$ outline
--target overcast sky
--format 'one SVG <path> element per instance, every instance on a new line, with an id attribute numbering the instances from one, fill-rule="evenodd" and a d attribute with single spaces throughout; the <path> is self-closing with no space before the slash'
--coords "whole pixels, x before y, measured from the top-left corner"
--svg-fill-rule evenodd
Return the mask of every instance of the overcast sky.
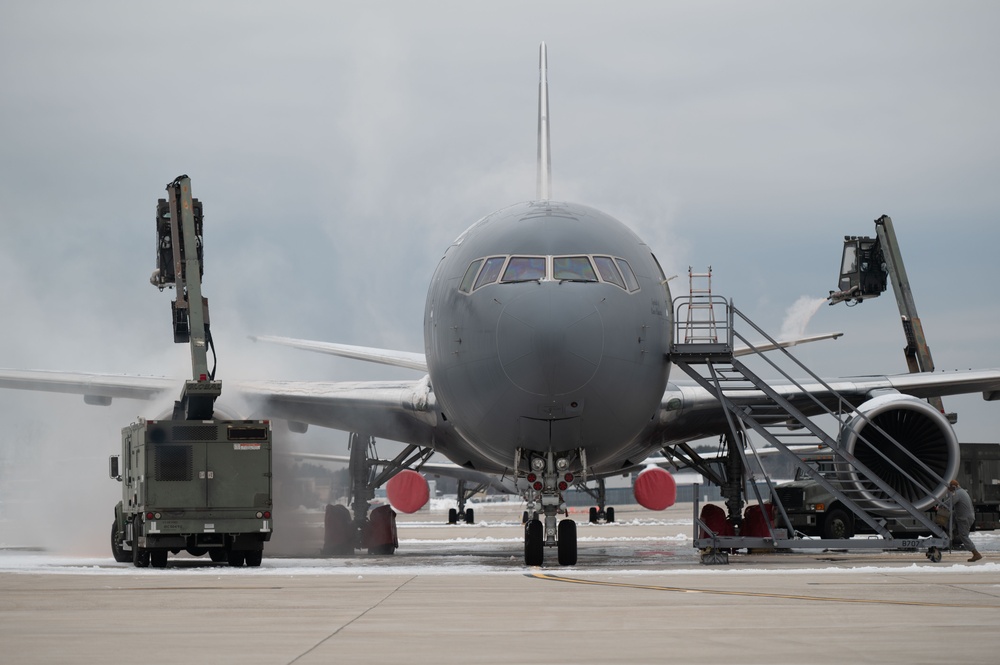
<path id="1" fill-rule="evenodd" d="M 985 2 L 638 2 L 609 4 L 566 2 L 245 3 L 5 2 L 0 12 L 0 269 L 3 315 L 0 331 L 0 366 L 184 376 L 188 350 L 171 343 L 168 293 L 159 293 L 146 281 L 154 266 L 154 206 L 169 181 L 186 172 L 205 207 L 206 292 L 220 358 L 219 376 L 336 379 L 413 377 L 412 373 L 249 344 L 246 333 L 275 334 L 421 352 L 425 287 L 445 247 L 471 223 L 501 206 L 534 197 L 538 43 L 549 44 L 554 198 L 589 204 L 616 216 L 642 236 L 660 259 L 676 293 L 687 292 L 687 267 L 715 269 L 714 288 L 766 329 L 778 333 L 792 303 L 834 289 L 844 234 L 875 234 L 872 220 L 884 213 L 893 217 L 937 368 L 1000 367 L 997 251 L 1000 213 L 1000 6 Z M 894 299 L 890 294 L 854 309 L 822 306 L 807 331 L 844 330 L 847 337 L 803 352 L 803 359 L 824 376 L 904 372 L 903 338 Z M 141 407 L 83 408 L 79 398 L 3 392 L 0 417 L 20 432 L 48 432 L 32 408 L 116 433 Z M 959 438 L 997 442 L 997 406 L 973 397 L 945 403 L 960 412 Z"/>

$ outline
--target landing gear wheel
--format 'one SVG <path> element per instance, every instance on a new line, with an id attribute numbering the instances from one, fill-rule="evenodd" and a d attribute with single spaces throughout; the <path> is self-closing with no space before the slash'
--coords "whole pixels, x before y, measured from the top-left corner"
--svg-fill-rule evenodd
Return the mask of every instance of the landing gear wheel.
<path id="1" fill-rule="evenodd" d="M 209 555 L 212 562 L 217 563 L 222 563 L 227 561 L 228 555 L 225 549 L 221 548 L 214 548 L 209 550 Z"/>
<path id="2" fill-rule="evenodd" d="M 940 550 L 936 547 L 930 547 L 926 553 L 926 557 L 933 563 L 939 563 L 942 558 L 942 554 Z"/>
<path id="3" fill-rule="evenodd" d="M 589 509 L 589 523 L 593 524 L 597 522 L 597 518 L 598 510 L 596 507 L 591 506 Z"/>
<path id="4" fill-rule="evenodd" d="M 847 539 L 853 537 L 854 533 L 853 524 L 853 517 L 849 512 L 842 508 L 835 508 L 828 512 L 824 521 L 822 537 L 825 539 Z"/>
<path id="5" fill-rule="evenodd" d="M 614 523 L 615 519 L 615 511 L 613 507 L 609 507 L 606 509 L 605 518 L 607 523 Z"/>
<path id="6" fill-rule="evenodd" d="M 537 519 L 533 519 L 527 523 L 525 530 L 525 551 L 524 553 L 525 565 L 530 566 L 541 566 L 544 559 L 544 528 L 542 522 Z"/>
<path id="7" fill-rule="evenodd" d="M 528 513 L 529 512 L 525 510 L 522 514 L 521 523 L 522 525 L 526 525 L 529 519 Z"/>
<path id="8" fill-rule="evenodd" d="M 262 561 L 262 556 L 263 554 L 262 550 L 251 550 L 245 552 L 245 562 L 248 567 L 259 567 Z"/>
<path id="9" fill-rule="evenodd" d="M 228 553 L 228 564 L 232 567 L 240 567 L 244 565 L 246 552 L 242 550 L 230 550 Z"/>
<path id="10" fill-rule="evenodd" d="M 115 561 L 121 563 L 127 563 L 132 561 L 132 557 L 131 552 L 128 552 L 123 549 L 121 540 L 119 536 L 118 521 L 116 518 L 112 524 L 111 537 L 111 547 L 113 555 Z"/>
<path id="11" fill-rule="evenodd" d="M 474 511 L 471 507 L 465 510 L 465 520 L 466 524 L 474 524 L 475 522 L 474 515 Z"/>
<path id="12" fill-rule="evenodd" d="M 577 541 L 576 524 L 574 520 L 568 519 L 564 519 L 558 525 L 558 540 L 557 544 L 558 554 L 558 561 L 561 566 L 572 566 L 577 564 Z"/>
<path id="13" fill-rule="evenodd" d="M 165 568 L 167 563 L 168 551 L 163 548 L 157 548 L 149 551 L 150 561 L 152 568 Z"/>
<path id="14" fill-rule="evenodd" d="M 450 508 L 448 515 L 448 524 L 452 525 L 457 524 L 458 518 L 458 511 L 454 508 Z"/>

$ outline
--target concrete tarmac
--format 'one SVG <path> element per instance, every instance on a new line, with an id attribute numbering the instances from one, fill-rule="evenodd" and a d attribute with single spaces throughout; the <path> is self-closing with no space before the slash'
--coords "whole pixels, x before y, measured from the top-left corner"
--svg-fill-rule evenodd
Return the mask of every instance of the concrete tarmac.
<path id="1" fill-rule="evenodd" d="M 264 663 L 598 663 L 621 662 L 855 663 L 997 662 L 1000 651 L 1000 555 L 988 550 L 986 560 L 967 565 L 965 553 L 946 553 L 944 562 L 931 564 L 922 553 L 824 552 L 732 556 L 729 566 L 700 566 L 690 543 L 678 540 L 671 518 L 603 526 L 580 525 L 580 565 L 525 568 L 521 562 L 520 526 L 493 516 L 477 526 L 440 527 L 425 514 L 400 520 L 401 549 L 396 556 L 319 559 L 268 557 L 260 569 L 216 567 L 200 559 L 174 558 L 166 570 L 136 569 L 110 560 L 53 556 L 45 553 L 0 552 L 0 661 L 15 663 L 177 662 Z"/>

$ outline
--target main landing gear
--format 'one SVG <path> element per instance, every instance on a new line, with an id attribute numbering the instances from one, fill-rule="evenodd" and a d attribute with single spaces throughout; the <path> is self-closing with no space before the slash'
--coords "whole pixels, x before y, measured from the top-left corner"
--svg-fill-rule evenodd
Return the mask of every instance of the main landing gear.
<path id="1" fill-rule="evenodd" d="M 322 553 L 329 555 L 350 555 L 357 549 L 367 549 L 370 554 L 388 555 L 394 553 L 398 546 L 395 522 L 395 512 L 387 505 L 369 512 L 370 501 L 374 498 L 375 490 L 401 471 L 423 462 L 431 455 L 433 451 L 409 445 L 392 460 L 378 459 L 374 437 L 358 433 L 351 433 L 349 441 L 350 456 L 349 463 L 349 475 L 351 479 L 351 512 L 342 506 L 328 506 L 325 522 L 325 540 Z"/>
<path id="2" fill-rule="evenodd" d="M 524 559 L 527 566 L 539 566 L 543 564 L 545 547 L 557 547 L 559 565 L 566 566 L 577 565 L 577 532 L 575 520 L 570 519 L 556 520 L 563 494 L 573 480 L 572 474 L 568 472 L 569 461 L 564 457 L 556 458 L 552 452 L 530 458 L 530 471 L 527 476 L 532 505 L 541 507 L 541 511 L 526 522 L 524 536 Z"/>
<path id="3" fill-rule="evenodd" d="M 469 488 L 465 480 L 459 479 L 457 489 L 457 498 L 458 504 L 457 508 L 449 509 L 448 524 L 456 524 L 461 520 L 470 525 L 475 523 L 474 509 L 466 507 L 467 501 L 485 487 L 485 483 L 477 483 Z"/>
<path id="4" fill-rule="evenodd" d="M 597 501 L 597 506 L 590 507 L 589 512 L 589 523 L 593 524 L 603 522 L 612 524 L 615 520 L 615 511 L 613 507 L 606 507 L 606 486 L 604 478 L 598 478 L 596 490 L 591 488 L 584 482 L 579 483 L 575 486 L 589 495 Z"/>

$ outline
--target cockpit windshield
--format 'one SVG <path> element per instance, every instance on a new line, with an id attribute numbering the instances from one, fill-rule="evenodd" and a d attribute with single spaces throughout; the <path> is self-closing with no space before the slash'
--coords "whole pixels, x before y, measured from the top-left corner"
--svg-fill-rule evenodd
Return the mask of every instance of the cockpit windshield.
<path id="1" fill-rule="evenodd" d="M 594 260 L 602 280 L 614 284 L 620 288 L 625 289 L 626 287 L 622 277 L 612 258 L 605 256 L 595 256 Z"/>
<path id="2" fill-rule="evenodd" d="M 503 283 L 544 280 L 546 274 L 546 261 L 545 257 L 521 257 L 515 256 L 510 258 L 506 268 L 500 281 Z"/>
<path id="3" fill-rule="evenodd" d="M 481 273 L 476 281 L 474 289 L 477 289 L 484 285 L 495 282 L 500 273 L 503 265 L 507 257 L 492 257 L 487 259 Z"/>
<path id="4" fill-rule="evenodd" d="M 568 257 L 553 257 L 553 279 L 562 281 L 563 280 L 575 281 L 596 282 L 598 279 L 588 256 L 570 256 Z"/>
<path id="5" fill-rule="evenodd" d="M 610 284 L 632 293 L 639 290 L 639 284 L 627 260 L 618 257 L 597 255 L 573 255 L 569 256 L 498 256 L 477 258 L 469 264 L 458 289 L 464 293 L 470 293 L 490 284 L 553 281 L 593 282 Z"/>

